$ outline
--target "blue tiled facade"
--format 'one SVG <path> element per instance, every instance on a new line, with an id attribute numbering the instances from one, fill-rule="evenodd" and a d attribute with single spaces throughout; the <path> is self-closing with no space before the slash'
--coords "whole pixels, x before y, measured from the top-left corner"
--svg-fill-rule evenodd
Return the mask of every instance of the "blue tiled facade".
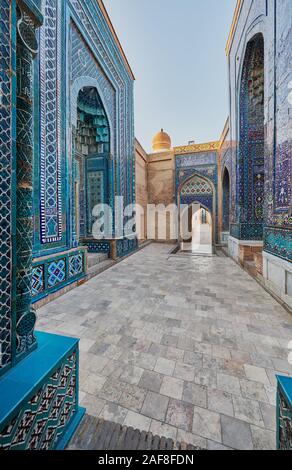
<path id="1" fill-rule="evenodd" d="M 214 242 L 218 242 L 218 155 L 217 151 L 209 151 L 205 152 L 189 153 L 175 155 L 176 193 L 178 199 L 177 203 L 189 205 L 193 203 L 199 203 L 209 211 L 215 223 L 215 238 Z M 193 185 L 190 191 L 184 191 L 185 186 L 189 184 Z"/>
<path id="2" fill-rule="evenodd" d="M 35 84 L 35 121 L 34 210 L 34 240 L 33 253 L 39 267 L 49 255 L 53 267 L 54 258 L 67 251 L 87 246 L 91 252 L 111 253 L 109 240 L 93 240 L 92 235 L 93 220 L 92 209 L 97 203 L 109 203 L 115 214 L 115 196 L 123 196 L 125 205 L 133 203 L 135 199 L 133 101 L 133 78 L 109 27 L 99 2 L 92 0 L 85 2 L 77 0 L 42 0 L 43 25 L 39 32 L 40 51 L 35 66 L 35 76 L 40 76 L 40 81 Z M 41 274 L 41 267 L 33 271 L 32 284 L 42 291 L 42 296 L 50 294 L 50 285 Z M 54 284 L 62 288 L 66 283 L 74 282 L 76 278 L 65 275 L 63 280 Z M 97 145 L 85 150 L 89 135 L 96 140 Z M 85 96 L 96 93 L 95 104 Z M 86 263 L 82 263 L 83 272 L 78 273 L 80 278 L 85 275 Z M 110 239 L 115 239 L 116 229 L 113 225 Z M 34 302 L 40 298 L 35 289 Z M 44 284 L 42 290 L 40 285 L 43 278 Z M 87 122 L 91 115 L 91 125 Z"/>
<path id="3" fill-rule="evenodd" d="M 135 201 L 133 101 L 133 77 L 99 1 L 57 0 L 32 1 L 0 0 L 0 57 L 1 61 L 0 140 L 1 144 L 0 197 L 1 257 L 0 335 L 1 347 L 0 378 L 1 409 L 0 414 L 0 449 L 50 449 L 63 448 L 85 412 L 78 406 L 78 341 L 51 335 L 40 335 L 34 331 L 36 316 L 32 304 L 85 277 L 87 248 L 91 251 L 111 254 L 113 242 L 115 253 L 122 257 L 137 248 L 136 239 L 127 241 L 112 225 L 110 240 L 95 241 L 91 236 L 92 209 L 96 204 L 108 202 L 115 214 L 115 196 L 123 196 L 125 205 Z M 18 381 L 22 385 L 15 390 L 15 385 Z"/>
<path id="4" fill-rule="evenodd" d="M 275 295 L 291 307 L 292 285 L 292 208 L 291 191 L 292 169 L 292 101 L 291 93 L 292 73 L 292 2 L 288 0 L 243 0 L 238 2 L 237 16 L 235 18 L 233 33 L 230 37 L 227 50 L 228 56 L 230 103 L 230 115 L 229 130 L 221 160 L 220 169 L 222 174 L 225 166 L 229 167 L 231 177 L 230 228 L 229 251 L 235 259 L 241 242 L 247 244 L 263 243 L 263 282 Z M 278 449 L 292 450 L 291 379 L 278 378 Z"/>
<path id="5" fill-rule="evenodd" d="M 289 0 L 278 2 L 274 0 L 243 0 L 241 4 L 234 34 L 228 52 L 230 100 L 230 143 L 228 163 L 231 167 L 232 200 L 231 205 L 231 234 L 240 240 L 264 240 L 264 251 L 290 262 L 292 258 L 291 179 L 292 137 L 291 99 L 289 85 L 292 79 L 291 59 L 292 41 L 292 27 L 291 23 L 292 5 Z M 263 81 L 263 88 L 260 95 L 253 94 L 252 81 L 258 92 L 258 81 Z M 262 112 L 260 106 L 253 107 L 252 99 L 262 102 Z M 253 112 L 263 113 L 255 119 Z M 262 66 L 261 76 L 255 76 Z M 252 165 L 253 169 L 247 166 Z"/>

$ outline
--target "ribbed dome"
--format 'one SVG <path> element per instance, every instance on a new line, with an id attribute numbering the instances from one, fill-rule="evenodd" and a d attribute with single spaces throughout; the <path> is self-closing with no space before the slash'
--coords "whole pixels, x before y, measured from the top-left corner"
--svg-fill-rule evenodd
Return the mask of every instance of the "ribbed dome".
<path id="1" fill-rule="evenodd" d="M 158 133 L 157 133 L 153 139 L 152 145 L 153 149 L 154 152 L 158 152 L 169 151 L 171 148 L 171 139 L 169 135 L 162 130 Z"/>

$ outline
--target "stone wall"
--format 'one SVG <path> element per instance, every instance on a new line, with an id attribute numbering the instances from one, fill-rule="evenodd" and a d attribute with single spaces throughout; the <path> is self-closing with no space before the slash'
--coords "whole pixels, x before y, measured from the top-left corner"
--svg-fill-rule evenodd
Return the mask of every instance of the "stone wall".
<path id="1" fill-rule="evenodd" d="M 142 208 L 143 208 L 143 213 L 138 213 L 136 217 L 140 220 L 137 220 L 137 227 L 139 231 L 139 241 L 142 242 L 147 238 L 147 216 L 148 194 L 148 156 L 143 148 L 136 138 L 135 145 L 135 163 L 136 173 L 135 177 L 136 187 L 136 204 Z"/>
<path id="2" fill-rule="evenodd" d="M 148 200 L 150 205 L 161 205 L 168 206 L 175 203 L 175 159 L 173 151 L 164 151 L 166 152 L 150 154 L 148 157 Z M 173 242 L 175 241 L 171 235 L 170 225 L 172 220 L 167 215 L 166 226 L 166 242 Z M 149 228 L 152 234 L 156 233 L 154 239 L 164 241 L 158 233 L 157 226 L 154 229 L 153 225 L 149 224 Z M 153 236 L 148 233 L 148 237 L 153 238 Z"/>

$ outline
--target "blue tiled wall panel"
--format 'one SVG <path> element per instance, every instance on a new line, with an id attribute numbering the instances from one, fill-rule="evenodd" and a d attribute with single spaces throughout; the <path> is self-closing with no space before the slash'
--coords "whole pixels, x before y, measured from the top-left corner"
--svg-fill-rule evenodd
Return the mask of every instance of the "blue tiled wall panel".
<path id="1" fill-rule="evenodd" d="M 86 250 L 81 250 L 71 251 L 63 255 L 57 255 L 47 258 L 44 260 L 36 261 L 33 266 L 32 287 L 32 294 L 34 303 L 65 287 L 70 284 L 84 278 L 86 274 Z"/>
<path id="2" fill-rule="evenodd" d="M 228 61 L 229 73 L 230 105 L 230 146 L 228 159 L 231 168 L 232 182 L 231 220 L 233 224 L 233 235 L 250 239 L 253 235 L 245 228 L 236 227 L 240 222 L 241 213 L 238 204 L 239 178 L 237 165 L 239 156 L 240 142 L 240 112 L 239 101 L 241 80 L 248 43 L 257 35 L 261 34 L 264 41 L 264 74 L 265 78 L 264 97 L 264 121 L 265 127 L 264 142 L 264 187 L 263 234 L 265 250 L 274 255 L 291 261 L 291 250 L 287 249 L 287 240 L 291 239 L 292 218 L 291 207 L 292 143 L 292 96 L 291 92 L 292 72 L 291 64 L 292 58 L 292 2 L 288 0 L 244 0 L 231 47 Z"/>
<path id="3" fill-rule="evenodd" d="M 11 17 L 16 4 L 8 0 L 0 0 L 0 102 L 0 230 L 1 234 L 0 257 L 0 340 L 1 348 L 0 375 L 11 364 L 12 358 L 12 297 L 13 293 L 12 266 L 13 262 L 12 257 L 12 247 L 11 243 L 13 231 L 13 197 L 14 185 L 12 177 L 13 173 L 14 138 L 13 131 L 13 90 L 13 86 L 11 68 L 13 71 L 13 56 L 15 52 L 15 44 L 13 46 Z"/>

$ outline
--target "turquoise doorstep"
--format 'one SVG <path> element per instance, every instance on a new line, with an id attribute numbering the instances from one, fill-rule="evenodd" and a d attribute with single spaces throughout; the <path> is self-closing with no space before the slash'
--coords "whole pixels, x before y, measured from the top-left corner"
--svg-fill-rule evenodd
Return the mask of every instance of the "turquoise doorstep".
<path id="1" fill-rule="evenodd" d="M 57 449 L 61 449 L 65 448 L 85 413 L 85 409 L 78 407 L 78 347 L 79 339 L 71 338 L 45 333 L 37 332 L 36 335 L 38 343 L 38 348 L 25 359 L 4 375 L 0 380 L 0 450 L 7 442 L 7 436 L 3 436 L 3 431 L 23 409 L 30 409 L 29 402 L 41 388 L 49 382 L 52 376 L 68 359 L 75 351 L 77 355 L 77 378 L 75 386 L 76 392 L 76 405 L 75 412 L 62 433 L 54 443 L 51 448 Z M 28 441 L 23 443 L 23 450 L 25 448 Z M 45 411 L 41 419 L 46 419 Z M 21 443 L 18 448 L 21 449 Z"/>
<path id="2" fill-rule="evenodd" d="M 288 405 L 290 405 L 292 411 L 292 379 L 289 377 L 281 376 L 277 376 L 278 383 L 284 396 L 286 400 Z"/>

